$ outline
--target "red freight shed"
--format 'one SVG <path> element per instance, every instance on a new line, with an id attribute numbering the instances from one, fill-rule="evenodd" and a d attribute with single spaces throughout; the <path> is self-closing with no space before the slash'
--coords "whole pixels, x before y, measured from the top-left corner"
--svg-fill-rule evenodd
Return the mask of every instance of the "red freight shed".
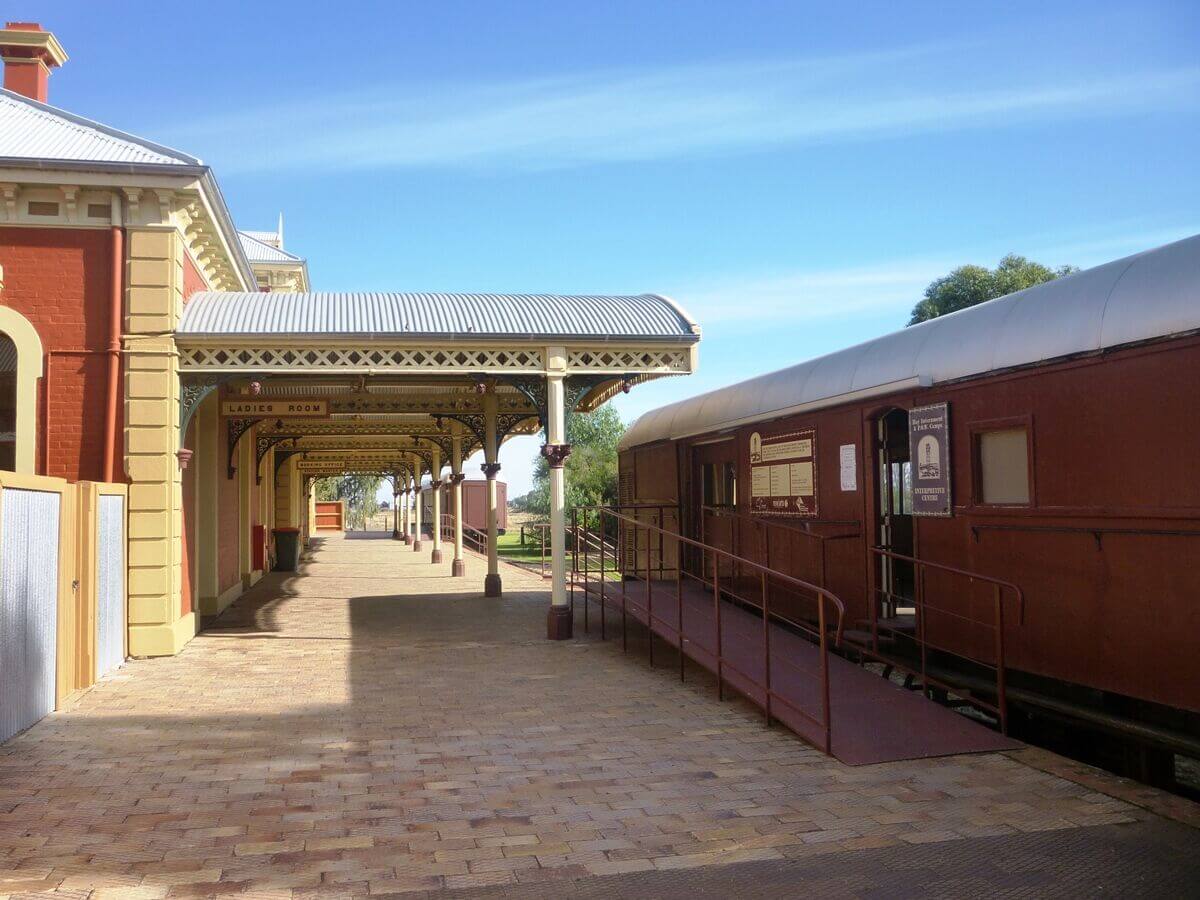
<path id="1" fill-rule="evenodd" d="M 912 663 L 917 603 L 924 604 L 928 663 L 959 691 L 984 690 L 994 683 L 980 674 L 996 659 L 992 588 L 944 567 L 1008 580 L 1024 592 L 1023 622 L 1008 595 L 1003 602 L 1008 619 L 1002 631 L 1010 703 L 1024 718 L 1026 734 L 1049 717 L 1089 730 L 1087 741 L 1129 761 L 1130 775 L 1168 782 L 1175 753 L 1195 753 L 1200 741 L 1200 240 L 1197 236 L 1020 292 L 817 359 L 652 411 L 631 426 L 620 445 L 621 503 L 667 503 L 686 534 L 835 591 L 849 609 L 850 640 Z"/>
<path id="2" fill-rule="evenodd" d="M 487 531 L 487 482 L 483 479 L 468 479 L 463 482 L 463 505 L 464 525 L 482 531 Z M 497 479 L 497 527 L 502 534 L 507 530 L 507 512 L 506 483 Z M 423 520 L 427 528 L 432 516 L 432 498 L 426 481 L 423 493 Z M 443 486 L 441 503 L 443 514 L 452 512 L 453 494 L 448 486 Z"/>

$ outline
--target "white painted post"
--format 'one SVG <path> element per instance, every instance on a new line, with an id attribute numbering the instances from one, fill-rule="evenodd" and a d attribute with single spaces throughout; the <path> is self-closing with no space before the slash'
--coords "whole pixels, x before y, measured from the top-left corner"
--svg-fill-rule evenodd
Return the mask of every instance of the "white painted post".
<path id="1" fill-rule="evenodd" d="M 455 422 L 452 444 L 451 466 L 452 472 L 451 481 L 453 488 L 454 552 L 451 577 L 465 577 L 465 562 L 463 558 L 463 501 L 462 483 L 463 479 L 462 468 L 462 443 L 460 426 Z"/>
<path id="2" fill-rule="evenodd" d="M 485 394 L 483 403 L 485 427 L 485 460 L 483 470 L 487 478 L 487 495 L 488 571 L 485 581 L 484 593 L 486 597 L 500 597 L 502 593 L 502 582 L 498 567 L 498 537 L 496 477 L 499 471 L 497 421 L 498 405 L 493 385 L 489 385 Z"/>
<path id="3" fill-rule="evenodd" d="M 422 548 L 422 508 L 423 502 L 420 467 L 418 466 L 417 470 L 418 474 L 415 480 L 414 499 L 415 497 L 414 513 L 415 523 L 413 549 L 418 553 Z"/>
<path id="4" fill-rule="evenodd" d="M 441 452 L 440 447 L 434 446 L 432 450 L 433 469 L 431 473 L 432 506 L 431 523 L 433 538 L 433 549 L 431 555 L 431 563 L 440 564 L 443 558 L 442 547 L 442 533 L 441 510 L 442 485 L 441 476 L 442 467 Z"/>
<path id="5" fill-rule="evenodd" d="M 405 481 L 405 485 L 401 493 L 401 498 L 402 510 L 401 508 L 402 522 L 401 529 L 403 542 L 406 544 L 410 542 L 410 523 L 409 490 L 406 476 Z"/>
<path id="6" fill-rule="evenodd" d="M 566 584 L 565 517 L 565 481 L 564 464 L 571 447 L 566 443 L 564 399 L 565 349 L 550 348 L 548 352 L 546 444 L 542 451 L 549 464 L 551 555 L 551 607 L 548 613 L 547 637 L 556 641 L 572 637 L 573 624 Z"/>

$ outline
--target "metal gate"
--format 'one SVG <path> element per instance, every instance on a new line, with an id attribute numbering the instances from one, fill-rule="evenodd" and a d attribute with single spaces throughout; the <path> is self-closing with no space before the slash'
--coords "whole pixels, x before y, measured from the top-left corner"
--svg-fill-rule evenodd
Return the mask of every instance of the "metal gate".
<path id="1" fill-rule="evenodd" d="M 98 539 L 97 556 L 96 667 L 95 678 L 99 678 L 123 664 L 125 660 L 125 496 L 118 494 L 100 494 L 98 505 Z"/>
<path id="2" fill-rule="evenodd" d="M 6 487 L 0 493 L 0 742 L 31 726 L 55 709 L 58 583 L 61 494 Z"/>

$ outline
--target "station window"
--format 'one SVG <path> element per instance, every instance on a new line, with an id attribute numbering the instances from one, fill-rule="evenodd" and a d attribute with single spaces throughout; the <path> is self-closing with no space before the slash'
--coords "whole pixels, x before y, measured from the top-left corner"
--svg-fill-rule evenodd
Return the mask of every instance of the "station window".
<path id="1" fill-rule="evenodd" d="M 702 465 L 702 504 L 709 507 L 736 506 L 737 496 L 736 466 L 731 461 L 722 463 L 710 463 Z"/>
<path id="2" fill-rule="evenodd" d="M 0 332 L 0 470 L 15 470 L 16 448 L 17 376 L 17 351 L 14 342 L 6 335 Z"/>
<path id="3" fill-rule="evenodd" d="M 1009 427 L 976 432 L 976 454 L 979 475 L 976 501 L 984 504 L 1001 505 L 1028 505 L 1030 501 L 1029 439 L 1027 427 Z"/>

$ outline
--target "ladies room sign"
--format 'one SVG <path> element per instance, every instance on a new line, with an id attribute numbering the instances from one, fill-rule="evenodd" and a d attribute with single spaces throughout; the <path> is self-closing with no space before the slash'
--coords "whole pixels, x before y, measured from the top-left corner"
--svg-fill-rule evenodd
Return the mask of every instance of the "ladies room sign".
<path id="1" fill-rule="evenodd" d="M 750 438 L 751 488 L 751 509 L 754 513 L 808 517 L 817 517 L 816 473 L 815 468 L 815 429 L 810 428 L 778 435 L 764 436 L 755 431 Z"/>
<path id="2" fill-rule="evenodd" d="M 913 409 L 909 413 L 909 447 L 913 478 L 912 495 L 912 514 L 919 516 L 948 516 L 952 515 L 949 445 L 948 404 L 942 403 Z"/>

